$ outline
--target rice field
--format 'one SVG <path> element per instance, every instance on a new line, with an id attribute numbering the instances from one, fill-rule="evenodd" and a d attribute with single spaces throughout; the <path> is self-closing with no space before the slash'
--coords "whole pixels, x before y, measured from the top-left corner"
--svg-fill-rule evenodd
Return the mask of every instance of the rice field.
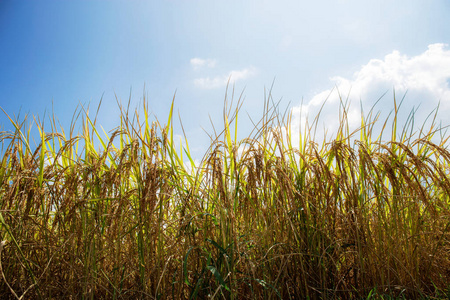
<path id="1" fill-rule="evenodd" d="M 247 138 L 237 140 L 240 100 L 234 105 L 225 99 L 222 130 L 213 131 L 209 148 L 199 160 L 191 156 L 187 139 L 181 144 L 174 140 L 173 104 L 166 122 L 151 119 L 147 108 L 133 113 L 122 107 L 116 130 L 104 132 L 94 118 L 81 108 L 76 114 L 69 129 L 61 128 L 55 115 L 44 122 L 35 117 L 22 120 L 9 119 L 15 130 L 1 132 L 0 191 L 1 276 L 0 299 L 399 299 L 449 299 L 450 293 L 450 153 L 446 146 L 449 136 L 435 122 L 411 131 L 411 120 L 405 125 L 398 124 L 398 105 L 388 120 L 381 120 L 371 112 L 362 118 L 358 131 L 350 132 L 344 104 L 340 116 L 340 126 L 334 138 L 317 143 L 314 135 L 318 118 L 301 132 L 294 132 L 290 126 L 290 114 L 281 115 L 270 99 L 265 101 L 264 115 Z M 33 143 L 29 122 L 38 129 L 40 138 Z M 300 143 L 293 146 L 291 137 L 300 135 Z M 76 124 L 82 124 L 80 132 L 75 132 Z"/>

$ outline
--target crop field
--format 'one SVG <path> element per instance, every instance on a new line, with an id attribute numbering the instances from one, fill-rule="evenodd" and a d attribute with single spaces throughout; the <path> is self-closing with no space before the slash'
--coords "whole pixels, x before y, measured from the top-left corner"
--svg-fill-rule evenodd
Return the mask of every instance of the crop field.
<path id="1" fill-rule="evenodd" d="M 32 116 L 21 120 L 9 118 L 14 130 L 0 132 L 1 150 L 0 169 L 1 299 L 394 299 L 401 298 L 438 299 L 450 297 L 450 152 L 447 148 L 449 135 L 433 121 L 427 126 L 413 127 L 413 116 L 404 124 L 398 124 L 398 104 L 388 119 L 382 121 L 372 111 L 362 117 L 359 130 L 349 131 L 345 104 L 341 104 L 340 126 L 333 138 L 318 143 L 315 134 L 319 116 L 300 132 L 294 132 L 290 126 L 290 114 L 280 114 L 276 104 L 265 100 L 264 114 L 246 139 L 237 139 L 240 102 L 224 101 L 223 127 L 213 132 L 208 150 L 198 159 L 191 156 L 188 139 L 181 143 L 174 139 L 173 105 L 164 122 L 152 119 L 146 108 L 134 112 L 121 106 L 121 116 L 114 131 L 104 132 L 96 122 L 96 118 L 83 109 L 75 113 L 71 128 L 61 128 L 55 115 L 44 121 Z M 30 132 L 30 122 L 37 129 L 39 138 L 34 141 Z M 300 143 L 292 145 L 293 135 L 300 135 Z"/>

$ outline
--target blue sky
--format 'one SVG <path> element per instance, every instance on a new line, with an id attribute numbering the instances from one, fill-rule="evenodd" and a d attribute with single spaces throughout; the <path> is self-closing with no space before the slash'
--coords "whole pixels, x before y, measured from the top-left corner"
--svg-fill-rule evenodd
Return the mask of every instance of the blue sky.
<path id="1" fill-rule="evenodd" d="M 220 126 L 226 82 L 230 76 L 238 96 L 244 89 L 245 102 L 242 109 L 241 123 L 242 129 L 251 128 L 246 112 L 257 120 L 261 115 L 265 92 L 275 79 L 273 94 L 275 100 L 281 99 L 281 109 L 289 104 L 297 114 L 303 99 L 303 110 L 312 114 L 335 86 L 348 97 L 359 107 L 360 100 L 370 106 L 374 99 L 389 91 L 378 109 L 387 111 L 392 104 L 392 89 L 401 94 L 408 91 L 405 102 L 407 109 L 421 104 L 427 113 L 440 101 L 443 118 L 450 113 L 450 49 L 447 45 L 450 41 L 450 1 L 419 1 L 414 0 L 384 1 L 180 1 L 19 1 L 1 0 L 0 6 L 0 105 L 8 114 L 27 113 L 41 116 L 52 111 L 52 102 L 55 114 L 67 130 L 74 111 L 79 103 L 95 108 L 103 95 L 103 103 L 99 122 L 107 131 L 118 125 L 115 94 L 125 104 L 131 94 L 131 107 L 136 109 L 142 102 L 144 90 L 152 113 L 165 123 L 173 95 L 176 90 L 175 109 L 180 113 L 190 142 L 199 147 L 208 143 L 208 138 L 201 128 L 210 132 L 209 115 Z M 331 125 L 336 116 L 336 97 L 332 96 L 323 115 Z M 1 130 L 10 128 L 3 114 L 0 119 Z"/>

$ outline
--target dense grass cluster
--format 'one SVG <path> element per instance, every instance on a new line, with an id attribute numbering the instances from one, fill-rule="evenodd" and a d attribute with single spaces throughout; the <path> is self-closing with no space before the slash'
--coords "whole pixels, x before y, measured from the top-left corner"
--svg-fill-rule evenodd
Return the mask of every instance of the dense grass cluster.
<path id="1" fill-rule="evenodd" d="M 370 114 L 362 119 L 360 131 L 349 133 L 344 106 L 341 115 L 341 125 L 335 138 L 319 145 L 313 141 L 313 125 L 300 132 L 300 145 L 292 145 L 290 125 L 289 115 L 284 119 L 267 100 L 264 116 L 247 139 L 236 139 L 238 109 L 231 110 L 225 103 L 223 132 L 215 132 L 209 149 L 199 164 L 191 157 L 186 139 L 181 147 L 173 138 L 172 109 L 166 125 L 151 121 L 145 108 L 141 114 L 122 110 L 120 124 L 109 136 L 101 132 L 87 112 L 82 114 L 82 133 L 74 133 L 75 120 L 67 135 L 54 118 L 49 120 L 51 131 L 46 133 L 42 122 L 35 120 L 41 139 L 34 147 L 25 123 L 11 119 L 15 132 L 1 132 L 2 152 L 0 175 L 1 269 L 0 298 L 64 299 L 337 299 L 383 297 L 449 297 L 450 273 L 450 153 L 445 147 L 448 139 L 445 135 L 436 143 L 437 130 L 434 125 L 415 134 L 408 130 L 397 130 L 397 109 L 390 120 L 381 124 L 386 140 L 372 134 L 377 118 Z"/>

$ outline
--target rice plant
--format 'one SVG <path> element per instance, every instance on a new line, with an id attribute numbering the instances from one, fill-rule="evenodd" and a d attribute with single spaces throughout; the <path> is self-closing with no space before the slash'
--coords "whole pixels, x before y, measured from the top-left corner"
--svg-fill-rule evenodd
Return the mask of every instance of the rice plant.
<path id="1" fill-rule="evenodd" d="M 397 104 L 391 119 L 381 121 L 371 113 L 362 116 L 360 129 L 350 132 L 344 103 L 341 108 L 340 127 L 334 138 L 317 143 L 314 134 L 318 118 L 301 132 L 292 132 L 290 114 L 281 115 L 269 96 L 261 119 L 247 138 L 237 140 L 240 98 L 235 106 L 225 98 L 222 131 L 214 130 L 209 147 L 199 163 L 191 155 L 187 138 L 181 145 L 174 141 L 173 104 L 165 124 L 150 118 L 146 104 L 142 111 L 129 112 L 120 106 L 121 116 L 116 129 L 106 134 L 84 108 L 76 112 L 68 133 L 58 124 L 56 116 L 41 121 L 36 117 L 22 121 L 8 117 L 15 130 L 1 132 L 0 193 L 1 274 L 0 295 L 2 299 L 357 299 L 419 298 L 450 297 L 450 153 L 446 147 L 449 136 L 433 123 L 416 134 L 409 129 L 411 122 L 400 128 L 397 123 Z M 30 123 L 38 128 L 39 140 L 33 144 Z M 293 145 L 292 136 L 300 134 L 299 145 Z M 374 124 L 381 124 L 381 132 L 374 133 Z M 82 124 L 80 132 L 75 132 L 76 124 Z"/>

